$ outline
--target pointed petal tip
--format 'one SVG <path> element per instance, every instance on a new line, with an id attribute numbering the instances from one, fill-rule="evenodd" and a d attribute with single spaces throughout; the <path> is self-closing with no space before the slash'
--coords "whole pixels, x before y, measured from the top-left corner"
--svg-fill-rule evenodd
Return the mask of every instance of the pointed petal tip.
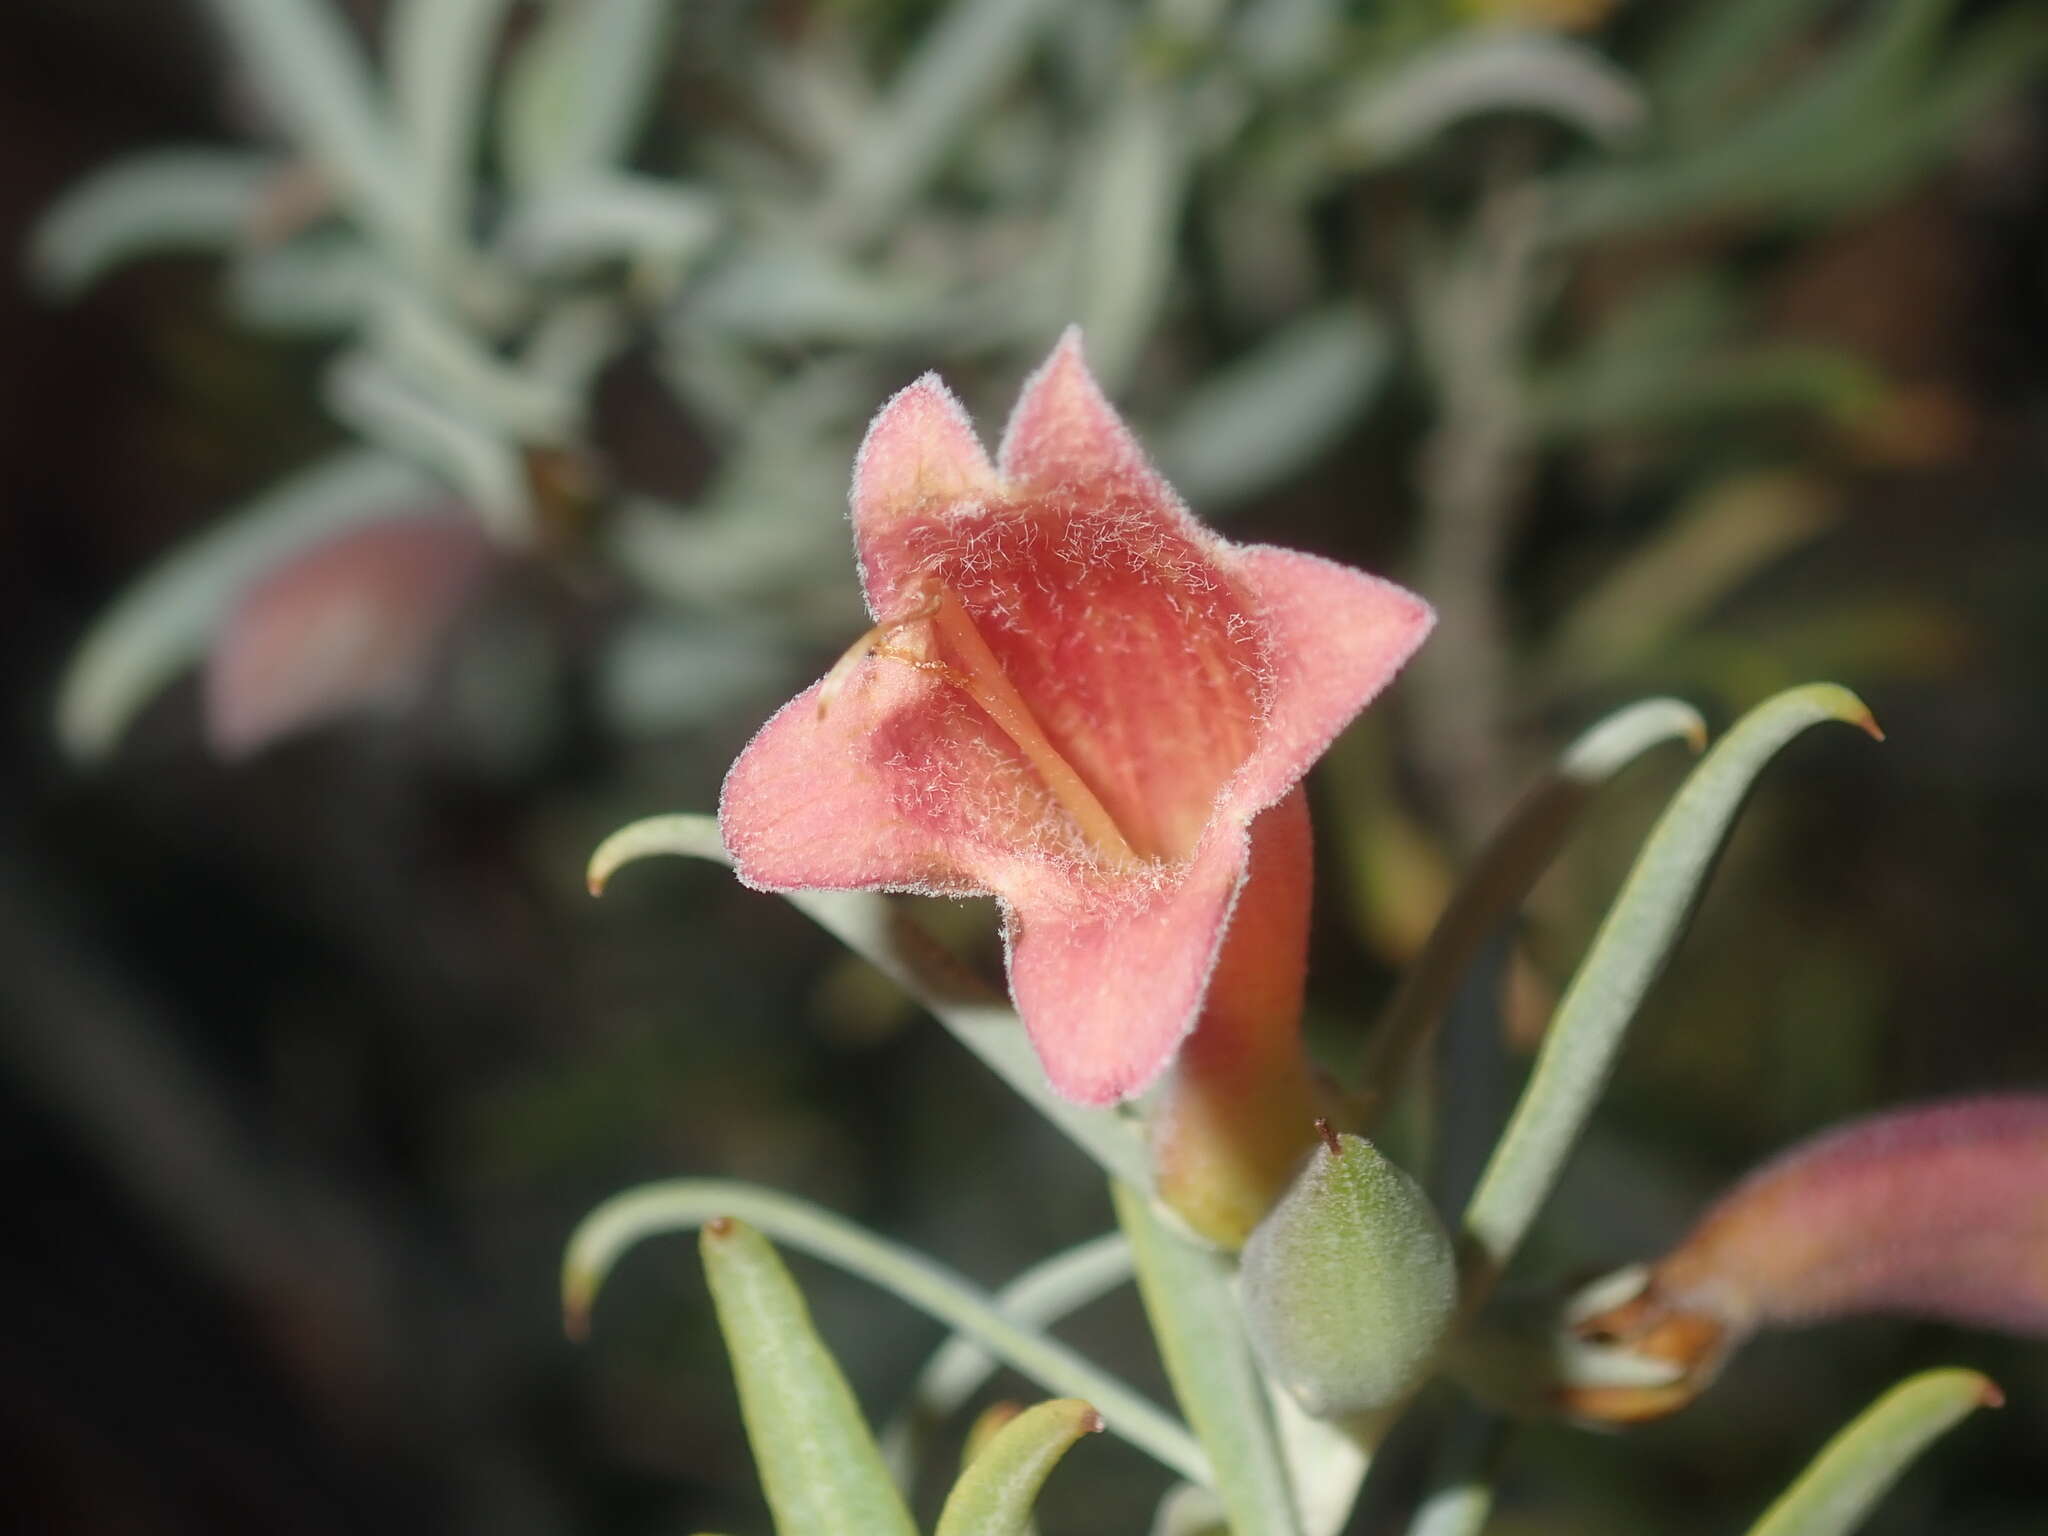
<path id="1" fill-rule="evenodd" d="M 1273 676 L 1267 726 L 1260 747 L 1239 777 L 1233 796 L 1241 809 L 1252 813 L 1271 805 L 1291 788 L 1350 721 L 1392 681 L 1431 633 L 1438 615 L 1426 600 L 1392 582 L 1310 553 L 1253 545 L 1233 550 L 1234 568 L 1267 621 Z"/>
<path id="2" fill-rule="evenodd" d="M 1051 1086 L 1061 1097 L 1082 1105 L 1107 1106 L 1143 1093 L 1165 1072 L 1196 1023 L 1247 871 L 1251 843 L 1243 825 L 1218 815 L 1187 867 L 1170 884 L 1107 910 L 1021 914 L 1015 904 L 1007 907 L 1005 942 L 1011 994 Z"/>
<path id="3" fill-rule="evenodd" d="M 1141 446 L 1098 381 L 1086 359 L 1081 328 L 1070 323 L 1046 359 L 1024 382 L 996 455 L 999 471 L 1008 480 L 1041 486 L 1073 485 L 1104 479 L 1122 479 L 1169 496 L 1152 470 Z"/>
<path id="4" fill-rule="evenodd" d="M 857 525 L 873 526 L 932 501 L 990 494 L 995 488 L 995 472 L 962 404 L 936 372 L 927 372 L 891 396 L 872 420 L 855 459 L 850 507 Z"/>

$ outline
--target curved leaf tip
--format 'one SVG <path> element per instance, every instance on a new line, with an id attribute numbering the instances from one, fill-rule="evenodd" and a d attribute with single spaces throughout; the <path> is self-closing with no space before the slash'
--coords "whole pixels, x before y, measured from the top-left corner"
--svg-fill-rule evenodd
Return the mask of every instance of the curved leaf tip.
<path id="1" fill-rule="evenodd" d="M 973 1453 L 948 1496 L 934 1536 L 1020 1536 L 1030 1528 L 1031 1510 L 1047 1477 L 1066 1452 L 1083 1437 L 1104 1430 L 1104 1418 L 1085 1400 L 1069 1398 L 1048 1401 L 1012 1415 L 986 1436 L 986 1443 Z"/>
<path id="2" fill-rule="evenodd" d="M 719 863 L 730 863 L 715 818 L 707 815 L 671 814 L 644 818 L 624 826 L 606 837 L 592 854 L 586 869 L 586 885 L 593 897 L 602 895 L 614 873 L 626 864 L 657 854 L 693 857 Z"/>
<path id="3" fill-rule="evenodd" d="M 1693 771 L 1648 839 L 1558 1007 L 1534 1071 L 1465 1211 L 1464 1227 L 1474 1255 L 1475 1295 L 1487 1289 L 1505 1268 L 1554 1183 L 1609 1075 L 1623 1034 L 1682 933 L 1719 849 L 1757 776 L 1783 746 L 1813 724 L 1836 719 L 1882 739 L 1873 715 L 1857 694 L 1836 684 L 1816 683 L 1785 690 L 1747 712 Z"/>
<path id="4" fill-rule="evenodd" d="M 1894 1386 L 1828 1442 L 1811 1464 L 1753 1525 L 1748 1536 L 1848 1536 L 1926 1448 L 1974 1410 L 2003 1406 L 2004 1396 L 1996 1384 L 1972 1369 L 1947 1368 L 1925 1371 Z"/>

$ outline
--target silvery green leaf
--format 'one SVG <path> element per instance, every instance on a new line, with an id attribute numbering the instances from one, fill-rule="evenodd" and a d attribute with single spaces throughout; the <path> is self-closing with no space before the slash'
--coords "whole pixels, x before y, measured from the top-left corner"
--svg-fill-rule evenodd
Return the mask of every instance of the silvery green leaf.
<path id="1" fill-rule="evenodd" d="M 580 423 L 584 403 L 557 384 L 500 357 L 463 326 L 412 290 L 400 287 L 386 290 L 375 307 L 369 342 L 383 361 L 450 412 L 469 416 L 520 442 L 557 442 L 571 434 Z"/>
<path id="2" fill-rule="evenodd" d="M 234 245 L 246 235 L 266 188 L 282 164 L 274 155 L 200 148 L 171 148 L 149 151 L 100 168 L 66 190 L 42 216 L 29 239 L 28 262 L 31 277 L 59 297 L 73 296 L 128 260 L 163 250 L 211 250 Z"/>
<path id="3" fill-rule="evenodd" d="M 1926 1371 L 1895 1386 L 1831 1440 L 1814 1461 L 1752 1527 L 1749 1536 L 1849 1536 L 1923 1450 L 1972 1411 L 2004 1402 L 1998 1387 L 1977 1372 L 1954 1368 Z"/>
<path id="4" fill-rule="evenodd" d="M 609 173 L 545 185 L 518 205 L 501 236 L 506 257 L 524 269 L 541 275 L 562 273 L 593 262 L 622 259 L 659 271 L 672 283 L 707 248 L 725 224 L 719 203 L 710 195 L 671 182 Z"/>
<path id="5" fill-rule="evenodd" d="M 379 452 L 355 449 L 338 455 L 282 483 L 171 552 L 100 614 L 74 653 L 58 684 L 57 735 L 67 754 L 83 763 L 97 762 L 113 749 L 132 716 L 173 677 L 202 658 L 231 601 L 256 577 L 291 554 L 349 526 L 434 497 L 435 484 L 411 463 Z"/>
<path id="6" fill-rule="evenodd" d="M 1560 182 L 1550 218 L 1554 234 L 1578 240 L 1661 224 L 1738 213 L 1809 218 L 1834 212 L 1846 197 L 1863 198 L 1893 172 L 1893 156 L 1872 154 L 1873 145 L 1899 133 L 1901 122 L 1910 122 L 1945 38 L 1957 0 L 1889 0 L 1867 8 L 1862 24 L 1806 75 L 1767 97 L 1725 130 L 1688 151 L 1596 168 Z M 2015 44 L 2021 60 L 2037 59 L 2045 29 L 2022 15 Z M 2017 83 L 1994 71 L 1989 82 L 2002 89 Z M 1965 104 L 1982 105 L 1974 95 Z"/>
<path id="7" fill-rule="evenodd" d="M 705 1224 L 699 1246 L 738 1389 L 742 1413 L 761 1482 L 780 1536 L 916 1536 L 916 1529 L 882 1462 L 853 1394 L 829 1347 L 817 1333 L 801 1293 L 770 1243 L 743 1222 L 719 1216 Z"/>
<path id="8" fill-rule="evenodd" d="M 1677 142 L 1693 143 L 1721 122 L 1735 96 L 1757 84 L 1758 66 L 1816 21 L 1836 0 L 1720 0 L 1716 4 L 1686 6 L 1677 23 L 1661 36 L 1647 72 L 1651 92 L 1659 107 L 1659 120 Z"/>
<path id="9" fill-rule="evenodd" d="M 1168 85 L 1131 88 L 1110 111 L 1089 153 L 1073 230 L 1072 309 L 1087 336 L 1090 367 L 1112 392 L 1127 383 L 1171 288 L 1174 245 L 1192 161 L 1176 97 Z"/>
<path id="10" fill-rule="evenodd" d="M 1645 752 L 1669 740 L 1686 739 L 1696 753 L 1706 746 L 1706 726 L 1696 710 L 1674 699 L 1650 699 L 1614 712 L 1575 738 L 1550 773 L 1527 792 L 1462 875 L 1369 1037 L 1358 1079 L 1377 1117 L 1394 1099 L 1425 1044 L 1481 970 L 1497 970 L 1505 952 L 1487 953 L 1561 848 L 1598 788 Z"/>
<path id="11" fill-rule="evenodd" d="M 420 220 L 437 241 L 450 247 L 467 242 L 477 158 L 477 134 L 491 63 L 506 17 L 516 0 L 396 0 L 388 24 L 388 66 L 398 139 L 413 165 Z"/>
<path id="12" fill-rule="evenodd" d="M 816 343 L 872 346 L 932 334 L 945 328 L 929 284 L 856 266 L 817 246 L 778 242 L 734 250 L 700 278 L 690 305 L 694 322 L 755 341 L 790 345 Z"/>
<path id="13" fill-rule="evenodd" d="M 522 373 L 551 387 L 571 400 L 587 400 L 598 372 L 627 344 L 631 336 L 622 304 L 607 294 L 593 294 L 553 303 L 538 320 L 519 354 L 518 367 Z"/>
<path id="14" fill-rule="evenodd" d="M 679 7 L 675 0 L 551 0 L 545 18 L 511 62 L 499 125 L 500 156 L 511 184 L 524 193 L 557 183 L 566 184 L 622 165 L 643 126 L 669 54 L 667 39 Z"/>
<path id="15" fill-rule="evenodd" d="M 356 349 L 332 363 L 324 380 L 327 403 L 336 416 L 383 449 L 432 469 L 470 505 L 500 542 L 517 547 L 532 536 L 534 515 L 520 451 L 508 436 L 426 394 L 372 353 Z"/>
<path id="16" fill-rule="evenodd" d="M 1691 422 L 1706 418 L 1754 411 L 1811 410 L 1846 419 L 1872 406 L 1884 396 L 1881 378 L 1865 360 L 1844 348 L 1795 342 L 1765 342 L 1743 349 L 1681 360 L 1654 353 L 1586 360 L 1587 366 L 1566 362 L 1531 381 L 1527 393 L 1527 415 L 1534 431 L 1554 436 L 1569 436 Z"/>
<path id="17" fill-rule="evenodd" d="M 236 316 L 252 326 L 287 334 L 325 334 L 353 329 L 365 322 L 379 295 L 389 287 L 394 274 L 374 248 L 352 233 L 316 232 L 282 243 L 249 247 L 237 254 L 227 269 L 227 299 Z"/>
<path id="18" fill-rule="evenodd" d="M 1065 1453 L 1084 1436 L 1102 1431 L 1103 1419 L 1089 1403 L 1069 1397 L 1038 1404 L 1005 1423 L 971 1459 L 949 1493 L 936 1528 L 936 1536 L 1024 1536 L 1032 1530 L 1032 1510 L 1044 1481 Z"/>
<path id="19" fill-rule="evenodd" d="M 1560 1174 L 1612 1070 L 1624 1033 L 1682 933 L 1716 856 L 1758 774 L 1786 743 L 1814 724 L 1835 719 L 1879 735 L 1869 711 L 1855 695 L 1835 685 L 1815 684 L 1781 693 L 1746 714 L 1695 768 L 1652 831 L 1557 1008 L 1530 1079 L 1465 1211 L 1463 1230 L 1477 1257 L 1471 1288 L 1480 1295 L 1507 1265 Z"/>
<path id="20" fill-rule="evenodd" d="M 2025 92 L 2048 67 L 2048 13 L 2037 8 L 2011 7 L 1984 20 L 1944 57 L 1928 81 L 1905 108 L 1866 125 L 1855 143 L 1835 145 L 1814 169 L 1812 212 L 1838 215 L 1873 205 L 1951 156 L 1970 128 L 2001 102 Z"/>
<path id="21" fill-rule="evenodd" d="M 1383 324 L 1361 304 L 1347 300 L 1296 320 L 1262 342 L 1248 355 L 1206 377 L 1155 437 L 1157 457 L 1168 477 L 1196 507 L 1207 509 L 1252 497 L 1307 466 L 1365 412 L 1392 369 L 1392 343 Z"/>
<path id="22" fill-rule="evenodd" d="M 1474 29 L 1461 32 L 1420 56 L 1404 60 L 1395 72 L 1360 85 L 1339 109 L 1333 132 L 1338 144 L 1373 163 L 1396 161 L 1410 155 L 1455 123 L 1477 115 L 1508 111 L 1541 113 L 1572 125 L 1603 145 L 1621 142 L 1640 130 L 1648 114 L 1632 79 L 1595 50 L 1561 37 L 1536 31 Z"/>
<path id="23" fill-rule="evenodd" d="M 898 75 L 886 105 L 871 118 L 871 127 L 849 142 L 831 172 L 820 219 L 821 226 L 848 244 L 859 245 L 888 230 L 958 141 L 963 127 L 1024 64 L 1041 30 L 1068 0 L 958 0 L 945 8 Z"/>
<path id="24" fill-rule="evenodd" d="M 287 127 L 304 155 L 326 173 L 340 195 L 377 234 L 408 259 L 426 254 L 427 235 L 415 193 L 416 179 L 392 132 L 386 105 L 370 75 L 361 49 L 330 0 L 207 0 L 268 106 Z"/>
<path id="25" fill-rule="evenodd" d="M 1342 18 L 1340 0 L 1251 0 L 1236 21 L 1236 48 L 1262 79 L 1284 84 L 1324 68 L 1338 39 Z"/>

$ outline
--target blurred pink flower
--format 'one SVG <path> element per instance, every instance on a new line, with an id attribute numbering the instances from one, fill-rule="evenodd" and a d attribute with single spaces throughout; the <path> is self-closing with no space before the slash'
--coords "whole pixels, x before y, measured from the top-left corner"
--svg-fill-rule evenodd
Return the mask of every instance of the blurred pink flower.
<path id="1" fill-rule="evenodd" d="M 326 538 L 272 568 L 241 593 L 215 637 L 202 682 L 208 740 L 219 756 L 238 759 L 286 735 L 349 713 L 402 706 L 419 688 L 436 647 L 487 566 L 491 546 L 474 518 L 455 507 L 386 516 Z"/>
<path id="2" fill-rule="evenodd" d="M 1583 1340 L 1673 1367 L 1672 1380 L 1656 1387 L 1589 1387 L 1563 1394 L 1564 1405 L 1582 1417 L 1622 1421 L 1660 1416 L 1686 1404 L 1711 1381 L 1731 1352 L 1756 1329 L 1874 1313 L 1896 1313 L 2048 1337 L 2048 1095 L 2014 1093 L 1911 1106 L 1849 1123 L 1799 1144 L 1751 1173 L 1710 1208 L 1678 1247 L 1652 1267 L 1623 1271 L 1589 1288 L 1571 1323 Z"/>
<path id="3" fill-rule="evenodd" d="M 1012 995 L 1054 1087 L 1072 1100 L 1102 1104 L 1141 1090 L 1168 1062 L 1198 1014 L 1247 869 L 1252 819 L 1286 796 L 1339 730 L 1385 685 L 1426 635 L 1434 616 L 1419 598 L 1385 581 L 1301 553 L 1231 544 L 1199 525 L 1152 466 L 1089 372 L 1074 330 L 1024 387 L 993 465 L 960 406 L 934 374 L 903 389 L 876 416 L 856 461 L 851 501 L 859 567 L 874 628 L 829 674 L 772 717 L 731 768 L 721 797 L 721 830 L 742 880 L 761 889 L 862 888 L 1001 898 Z"/>

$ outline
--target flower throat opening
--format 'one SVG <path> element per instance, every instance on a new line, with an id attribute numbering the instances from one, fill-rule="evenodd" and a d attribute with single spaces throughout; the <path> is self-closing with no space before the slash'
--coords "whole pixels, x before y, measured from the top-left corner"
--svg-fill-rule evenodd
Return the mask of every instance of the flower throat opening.
<path id="1" fill-rule="evenodd" d="M 820 688 L 817 703 L 818 718 L 824 718 L 858 666 L 870 656 L 899 662 L 938 676 L 967 695 L 1015 745 L 1100 859 L 1113 869 L 1128 870 L 1143 862 L 1102 802 L 1050 740 L 969 615 L 952 592 L 941 585 L 927 592 L 912 611 L 874 626 L 848 649 L 829 671 Z M 922 627 L 922 653 L 892 643 L 897 636 Z M 931 653 L 942 649 L 952 660 L 941 660 Z"/>

